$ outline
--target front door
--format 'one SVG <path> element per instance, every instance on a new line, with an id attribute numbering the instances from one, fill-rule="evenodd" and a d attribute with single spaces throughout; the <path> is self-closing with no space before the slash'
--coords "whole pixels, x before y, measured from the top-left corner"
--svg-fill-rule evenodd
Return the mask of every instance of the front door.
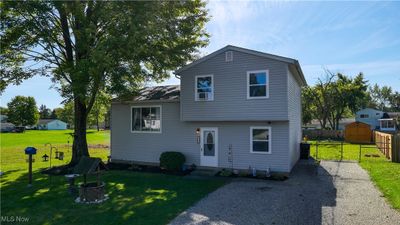
<path id="1" fill-rule="evenodd" d="M 201 166 L 205 166 L 216 167 L 218 166 L 218 128 L 201 128 L 200 143 L 200 152 L 201 156 L 200 161 Z"/>

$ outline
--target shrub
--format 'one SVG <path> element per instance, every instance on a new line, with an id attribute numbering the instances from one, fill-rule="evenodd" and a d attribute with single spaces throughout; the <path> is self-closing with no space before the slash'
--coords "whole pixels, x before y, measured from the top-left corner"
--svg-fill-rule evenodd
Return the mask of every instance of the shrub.
<path id="1" fill-rule="evenodd" d="M 182 153 L 178 152 L 169 151 L 167 152 L 163 152 L 160 157 L 160 167 L 164 168 L 171 171 L 177 171 L 181 170 L 183 165 L 185 162 L 185 157 Z"/>

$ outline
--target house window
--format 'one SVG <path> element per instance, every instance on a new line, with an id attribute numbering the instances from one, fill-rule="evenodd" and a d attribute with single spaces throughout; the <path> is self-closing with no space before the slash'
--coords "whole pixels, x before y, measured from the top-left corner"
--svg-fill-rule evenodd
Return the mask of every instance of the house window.
<path id="1" fill-rule="evenodd" d="M 387 119 L 383 120 L 380 120 L 381 130 L 393 130 L 397 129 L 395 127 L 395 121 L 391 119 Z"/>
<path id="2" fill-rule="evenodd" d="M 198 101 L 211 101 L 213 100 L 214 92 L 213 75 L 205 75 L 203 76 L 196 76 L 195 79 L 195 100 Z"/>
<path id="3" fill-rule="evenodd" d="M 251 71 L 247 72 L 247 91 L 248 95 L 247 97 L 248 99 L 259 98 L 268 98 L 269 96 L 269 79 L 268 70 L 262 70 L 258 71 Z"/>
<path id="4" fill-rule="evenodd" d="M 147 133 L 145 132 L 154 133 L 160 133 L 161 131 L 161 106 L 138 107 L 134 106 L 136 107 L 132 107 L 132 132 L 140 132 Z"/>
<path id="5" fill-rule="evenodd" d="M 270 154 L 271 152 L 271 127 L 250 127 L 250 151 L 251 153 L 255 153 Z"/>
<path id="6" fill-rule="evenodd" d="M 367 114 L 360 114 L 360 118 L 369 118 L 369 115 Z"/>

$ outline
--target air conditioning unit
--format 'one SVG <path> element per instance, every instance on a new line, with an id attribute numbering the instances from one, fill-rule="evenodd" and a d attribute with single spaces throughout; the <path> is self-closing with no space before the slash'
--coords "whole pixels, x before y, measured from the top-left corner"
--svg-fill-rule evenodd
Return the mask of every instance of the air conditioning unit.
<path id="1" fill-rule="evenodd" d="M 225 53 L 225 61 L 228 62 L 233 61 L 233 52 L 232 51 L 228 51 L 226 52 Z"/>
<path id="2" fill-rule="evenodd" d="M 207 100 L 208 98 L 208 93 L 206 92 L 201 92 L 203 93 L 198 93 L 198 99 L 201 100 Z"/>

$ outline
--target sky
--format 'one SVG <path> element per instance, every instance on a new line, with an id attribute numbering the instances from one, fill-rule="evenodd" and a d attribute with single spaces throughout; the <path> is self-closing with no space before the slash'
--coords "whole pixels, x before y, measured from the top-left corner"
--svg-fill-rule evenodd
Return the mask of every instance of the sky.
<path id="1" fill-rule="evenodd" d="M 209 45 L 205 48 L 200 50 L 202 55 L 206 55 L 227 45 L 232 45 L 297 59 L 299 61 L 306 79 L 309 85 L 315 84 L 319 77 L 323 77 L 325 69 L 335 72 L 339 72 L 351 76 L 355 76 L 361 71 L 370 84 L 374 84 L 391 86 L 395 90 L 400 91 L 400 2 L 287 2 L 275 1 L 271 2 L 261 1 L 209 1 L 207 7 L 211 18 L 206 27 L 211 36 Z M 52 84 L 49 78 L 37 77 L 27 80 L 18 86 L 9 86 L 2 95 L 0 105 L 4 106 L 16 95 L 34 96 L 38 105 L 44 104 L 51 109 L 60 106 L 62 99 L 56 90 L 52 89 Z M 179 79 L 172 78 L 157 85 L 179 84 Z"/>

